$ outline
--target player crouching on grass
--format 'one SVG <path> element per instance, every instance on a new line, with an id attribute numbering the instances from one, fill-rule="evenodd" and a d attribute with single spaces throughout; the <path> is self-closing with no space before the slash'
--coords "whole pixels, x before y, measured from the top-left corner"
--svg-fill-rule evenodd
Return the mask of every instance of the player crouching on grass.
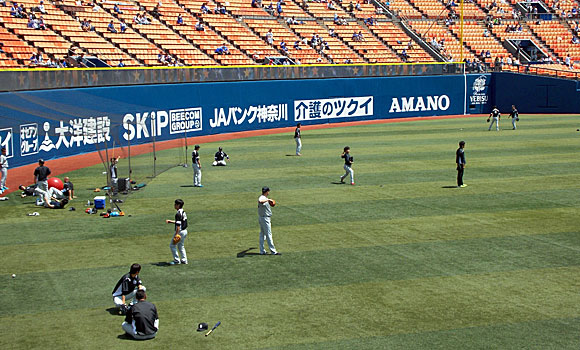
<path id="1" fill-rule="evenodd" d="M 119 314 L 124 315 L 127 313 L 128 307 L 126 303 L 130 301 L 130 305 L 134 304 L 134 299 L 138 290 L 146 290 L 139 277 L 141 266 L 136 263 L 131 265 L 129 273 L 123 275 L 117 283 L 112 293 L 114 303 L 119 309 Z"/>
<path id="2" fill-rule="evenodd" d="M 184 247 L 184 242 L 188 234 L 187 229 L 188 225 L 187 218 L 187 214 L 183 211 L 184 201 L 180 199 L 176 199 L 174 204 L 174 208 L 178 211 L 175 216 L 175 220 L 166 220 L 166 223 L 171 224 L 175 224 L 175 231 L 170 244 L 170 248 L 173 256 L 173 261 L 169 264 L 173 265 L 184 264 L 188 264 L 188 262 L 185 248 Z M 180 250 L 178 255 L 178 248 Z M 179 254 L 181 255 L 181 261 L 179 255 Z"/>
<path id="3" fill-rule="evenodd" d="M 229 156 L 224 152 L 223 151 L 222 147 L 219 147 L 218 153 L 217 151 L 214 156 L 214 161 L 212 164 L 212 166 L 226 166 L 226 158 L 229 162 Z"/>

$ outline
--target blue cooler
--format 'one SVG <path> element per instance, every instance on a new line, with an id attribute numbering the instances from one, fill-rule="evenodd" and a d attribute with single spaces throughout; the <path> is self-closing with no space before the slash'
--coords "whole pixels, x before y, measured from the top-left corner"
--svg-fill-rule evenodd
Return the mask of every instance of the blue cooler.
<path id="1" fill-rule="evenodd" d="M 105 208 L 106 198 L 105 196 L 96 196 L 94 199 L 94 205 L 95 209 L 103 209 Z"/>

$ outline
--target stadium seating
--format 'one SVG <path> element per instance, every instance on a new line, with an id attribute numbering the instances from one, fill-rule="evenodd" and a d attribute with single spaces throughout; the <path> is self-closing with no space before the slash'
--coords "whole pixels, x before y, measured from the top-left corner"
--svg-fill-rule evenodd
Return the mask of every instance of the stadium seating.
<path id="1" fill-rule="evenodd" d="M 441 52 L 442 56 L 449 60 L 481 58 L 481 51 L 490 51 L 491 57 L 484 60 L 492 66 L 496 57 L 504 58 L 510 55 L 502 43 L 508 39 L 530 39 L 551 56 L 554 63 L 535 70 L 550 75 L 553 69 L 565 69 L 564 62 L 568 54 L 572 63 L 580 61 L 580 44 L 572 44 L 574 20 L 562 21 L 556 17 L 553 21 L 515 20 L 517 0 L 483 0 L 465 1 L 463 11 L 464 18 L 463 47 L 459 39 L 461 33 L 458 22 L 448 26 L 442 24 L 451 11 L 447 0 L 389 0 L 388 9 L 396 18 L 385 17 L 372 3 L 364 1 L 349 1 L 318 2 L 299 0 L 286 0 L 282 5 L 282 12 L 278 14 L 276 1 L 255 1 L 252 7 L 252 0 L 98 0 L 94 3 L 82 3 L 78 0 L 57 0 L 43 3 L 47 13 L 36 13 L 45 22 L 46 30 L 30 28 L 28 18 L 15 18 L 10 15 L 10 7 L 0 7 L 0 68 L 42 66 L 42 63 L 29 64 L 32 54 L 38 52 L 46 59 L 61 60 L 70 55 L 96 56 L 110 66 L 117 66 L 122 59 L 124 66 L 151 66 L 168 65 L 167 61 L 158 59 L 159 55 L 172 57 L 171 65 L 205 66 L 214 65 L 252 65 L 270 63 L 263 58 L 287 56 L 294 62 L 304 64 L 434 62 L 434 58 L 407 35 L 398 22 L 405 20 L 425 42 Z M 567 11 L 580 6 L 576 0 L 560 0 L 555 8 Z M 503 23 L 486 30 L 484 20 L 488 14 L 493 18 L 503 17 Z M 39 5 L 39 0 L 23 0 L 27 13 Z M 323 50 L 310 44 L 315 34 L 326 44 Z M 522 31 L 505 31 L 506 26 L 522 23 Z M 143 14 L 149 24 L 135 23 L 134 17 Z M 229 54 L 216 53 L 216 48 L 226 45 Z M 268 45 L 267 34 L 271 29 L 274 39 L 273 45 Z M 92 30 L 80 27 L 83 21 L 90 21 Z M 128 28 L 121 34 L 120 27 L 122 20 Z M 456 1 L 455 13 L 460 14 L 460 2 Z M 553 6 L 555 0 L 545 0 L 546 5 Z M 334 20 L 336 16 L 345 23 L 339 25 Z M 112 21 L 115 31 L 107 28 Z M 201 11 L 204 3 L 208 11 Z M 199 23 L 204 29 L 194 28 Z M 488 37 L 482 34 L 489 29 Z M 214 11 L 223 6 L 224 11 Z M 286 48 L 280 47 L 283 40 Z M 300 49 L 293 48 L 296 42 Z M 178 24 L 178 16 L 183 20 Z M 358 38 L 359 31 L 363 38 Z"/>

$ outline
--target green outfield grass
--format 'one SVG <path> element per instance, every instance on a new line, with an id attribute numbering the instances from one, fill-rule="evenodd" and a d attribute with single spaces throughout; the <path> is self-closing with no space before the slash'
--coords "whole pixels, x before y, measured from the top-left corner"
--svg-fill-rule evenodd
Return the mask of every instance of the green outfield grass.
<path id="1" fill-rule="evenodd" d="M 35 208 L 32 200 L 10 195 L 11 200 L 0 203 L 0 349 L 417 349 L 580 349 L 580 131 L 580 116 L 522 116 L 518 130 L 488 131 L 484 118 L 432 120 L 313 130 L 303 127 L 303 157 L 294 157 L 293 133 L 257 137 L 201 145 L 204 189 L 192 188 L 192 168 L 174 167 L 147 181 L 148 186 L 127 196 L 122 209 L 131 216 L 106 219 L 84 213 L 84 203 L 95 195 L 91 189 L 103 185 L 102 165 L 70 172 L 79 198 L 71 203 L 76 212 Z M 157 339 L 138 343 L 122 337 L 122 317 L 109 313 L 113 286 L 133 262 L 140 262 L 149 300 L 159 307 L 160 329 Z M 258 253 L 257 199 L 262 185 L 271 187 L 270 196 L 278 201 L 272 218 L 274 241 L 282 256 L 243 255 L 239 252 Z M 183 198 L 190 225 L 186 246 L 191 264 L 184 266 L 163 266 L 172 259 L 169 248 L 173 227 L 163 221 L 174 217 L 173 200 Z M 345 144 L 352 148 L 356 186 L 335 184 L 343 172 L 340 154 Z M 455 151 L 461 139 L 466 141 L 465 189 L 450 188 L 455 185 Z M 219 144 L 233 158 L 228 167 L 210 167 Z M 223 323 L 209 338 L 194 330 L 199 322 L 217 323 Z M 133 158 L 134 166 L 149 167 L 150 154 Z M 180 153 L 175 150 L 159 151 L 159 157 Z M 26 213 L 39 210 L 40 217 L 26 217 Z"/>

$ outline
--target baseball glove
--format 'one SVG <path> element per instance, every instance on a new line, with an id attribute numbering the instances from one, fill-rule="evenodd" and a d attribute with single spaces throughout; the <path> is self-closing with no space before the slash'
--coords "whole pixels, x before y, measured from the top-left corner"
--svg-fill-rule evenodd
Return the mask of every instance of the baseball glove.
<path id="1" fill-rule="evenodd" d="M 487 122 L 490 122 L 490 118 L 487 118 Z"/>
<path id="2" fill-rule="evenodd" d="M 173 238 L 173 240 L 172 241 L 174 245 L 180 242 L 181 240 L 181 236 L 180 234 L 176 234 Z"/>
<path id="3" fill-rule="evenodd" d="M 272 207 L 274 207 L 276 205 L 276 201 L 272 199 L 270 199 L 269 202 Z"/>
<path id="4" fill-rule="evenodd" d="M 520 120 L 519 117 L 515 117 L 517 118 L 514 120 L 519 121 Z"/>

